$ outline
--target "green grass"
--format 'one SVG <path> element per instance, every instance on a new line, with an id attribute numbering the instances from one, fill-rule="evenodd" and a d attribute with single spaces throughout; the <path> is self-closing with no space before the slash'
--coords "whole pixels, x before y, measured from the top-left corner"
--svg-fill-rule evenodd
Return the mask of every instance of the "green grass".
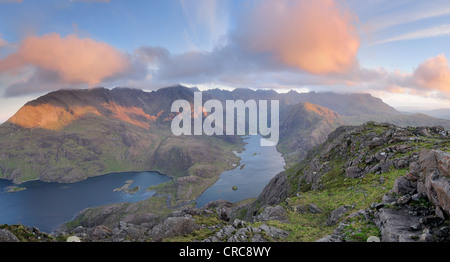
<path id="1" fill-rule="evenodd" d="M 406 169 L 394 170 L 381 175 L 368 174 L 364 177 L 358 178 L 346 178 L 340 171 L 332 170 L 324 175 L 323 182 L 325 186 L 323 190 L 312 190 L 300 193 L 301 195 L 290 198 L 289 204 L 285 204 L 288 211 L 289 224 L 276 221 L 271 221 L 267 223 L 270 225 L 288 231 L 290 234 L 286 241 L 303 242 L 308 242 L 316 240 L 332 233 L 337 226 L 326 226 L 325 223 L 332 211 L 343 205 L 349 205 L 351 208 L 347 215 L 358 210 L 367 208 L 373 203 L 380 202 L 383 195 L 389 192 L 392 187 L 395 180 L 406 173 Z M 356 233 L 349 236 L 348 240 L 359 241 L 364 241 L 366 237 L 378 234 L 374 226 L 361 219 L 355 219 L 348 230 Z M 310 204 L 315 204 L 322 212 L 317 214 L 307 213 L 296 213 L 294 207 L 298 205 L 306 206 Z M 382 175 L 384 179 L 384 184 L 379 180 Z"/>
<path id="2" fill-rule="evenodd" d="M 5 225 L 0 225 L 0 229 L 4 229 L 8 230 L 16 236 L 20 242 L 37 242 L 48 241 L 50 242 L 55 241 L 55 239 L 51 236 L 45 233 L 41 232 L 37 234 L 35 234 L 28 229 L 28 228 L 24 226 L 19 224 L 15 225 L 9 225 L 3 224 Z M 56 240 L 60 240 L 61 239 L 56 239 Z"/>
<path id="3" fill-rule="evenodd" d="M 6 191 L 11 193 L 16 192 L 22 191 L 28 189 L 24 187 L 14 186 L 10 186 L 5 189 Z"/>
<path id="4" fill-rule="evenodd" d="M 190 234 L 168 238 L 164 239 L 164 242 L 189 242 L 200 241 L 210 237 L 214 235 L 217 232 L 205 228 L 205 229 L 196 230 Z"/>
<path id="5" fill-rule="evenodd" d="M 208 238 L 215 235 L 215 233 L 219 231 L 222 226 L 226 223 L 218 218 L 216 214 L 211 215 L 195 216 L 192 218 L 195 219 L 195 223 L 203 228 L 193 231 L 192 233 L 173 237 L 164 239 L 164 242 L 189 242 L 200 241 Z M 217 226 L 216 229 L 210 229 L 208 228 L 213 226 Z"/>
<path id="6" fill-rule="evenodd" d="M 366 242 L 370 236 L 375 236 L 380 237 L 381 235 L 380 231 L 375 224 L 371 221 L 367 221 L 365 217 L 361 215 L 350 219 L 347 222 L 350 224 L 344 228 L 343 233 L 345 236 L 345 241 L 350 242 Z"/>

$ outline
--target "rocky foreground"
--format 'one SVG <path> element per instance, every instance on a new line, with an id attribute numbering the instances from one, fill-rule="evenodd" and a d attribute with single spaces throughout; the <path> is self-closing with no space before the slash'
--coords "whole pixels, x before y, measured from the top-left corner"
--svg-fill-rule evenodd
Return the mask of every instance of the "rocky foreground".
<path id="1" fill-rule="evenodd" d="M 341 222 L 333 234 L 320 239 L 319 241 L 343 241 L 345 238 L 344 229 L 349 226 L 349 220 L 354 217 L 361 216 L 364 220 L 373 222 L 380 231 L 381 240 L 384 242 L 410 242 L 419 241 L 421 242 L 450 241 L 450 225 L 448 217 L 450 210 L 450 175 L 449 171 L 450 157 L 450 153 L 437 150 L 424 150 L 420 152 L 418 159 L 410 164 L 409 172 L 400 177 L 396 180 L 392 189 L 388 194 L 384 195 L 381 202 L 372 204 L 369 208 L 360 210 L 350 215 L 345 221 Z"/>
<path id="2" fill-rule="evenodd" d="M 110 215 L 107 207 L 96 212 L 96 219 L 82 219 L 66 224 L 55 232 L 43 235 L 37 229 L 20 226 L 0 227 L 0 241 L 66 241 L 70 237 L 76 236 L 80 241 L 111 242 L 146 241 L 203 241 L 207 242 L 238 241 L 248 242 L 273 241 L 363 242 L 370 241 L 397 242 L 437 242 L 450 241 L 450 139 L 448 131 L 441 127 L 402 128 L 393 125 L 370 122 L 364 125 L 354 127 L 346 126 L 340 127 L 330 134 L 327 141 L 309 152 L 303 161 L 274 177 L 258 198 L 235 203 L 221 200 L 212 202 L 200 209 L 187 204 L 166 215 L 137 221 L 129 220 L 116 221 L 106 219 Z"/>

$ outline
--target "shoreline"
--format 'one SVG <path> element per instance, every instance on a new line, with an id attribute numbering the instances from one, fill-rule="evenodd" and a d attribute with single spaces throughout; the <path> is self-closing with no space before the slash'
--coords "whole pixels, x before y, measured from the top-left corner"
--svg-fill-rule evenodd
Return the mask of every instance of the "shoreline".
<path id="1" fill-rule="evenodd" d="M 45 181 L 40 179 L 40 178 L 31 179 L 23 181 L 17 182 L 12 179 L 4 178 L 0 178 L 0 180 L 3 180 L 12 182 L 14 186 L 18 186 L 28 182 L 38 181 L 46 183 L 70 184 L 73 184 L 79 182 L 84 181 L 90 178 L 102 176 L 109 175 L 124 173 L 148 173 L 155 172 L 161 175 L 166 176 L 172 179 L 174 178 L 170 176 L 166 174 L 165 174 L 158 170 L 147 170 L 145 171 L 117 171 L 105 173 L 101 173 L 97 175 L 89 176 L 83 179 L 70 182 L 49 181 Z"/>

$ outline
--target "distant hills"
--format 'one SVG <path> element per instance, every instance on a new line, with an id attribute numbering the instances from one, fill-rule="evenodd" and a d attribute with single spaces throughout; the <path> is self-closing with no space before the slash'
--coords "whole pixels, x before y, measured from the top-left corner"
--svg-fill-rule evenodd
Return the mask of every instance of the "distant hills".
<path id="1" fill-rule="evenodd" d="M 404 114 L 424 114 L 432 117 L 450 120 L 450 108 L 440 108 L 432 110 L 424 108 L 408 107 L 398 107 L 396 109 Z"/>
<path id="2" fill-rule="evenodd" d="M 450 108 L 440 108 L 442 109 L 437 109 L 423 112 L 426 114 L 433 117 L 445 119 L 450 120 Z"/>

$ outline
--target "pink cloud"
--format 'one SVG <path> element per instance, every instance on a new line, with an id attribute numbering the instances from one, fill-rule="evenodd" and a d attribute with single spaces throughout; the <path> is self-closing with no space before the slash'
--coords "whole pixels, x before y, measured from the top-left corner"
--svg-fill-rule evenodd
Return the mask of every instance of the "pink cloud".
<path id="1" fill-rule="evenodd" d="M 444 54 L 442 54 L 435 57 L 431 57 L 418 66 L 418 68 L 414 71 L 413 76 L 413 83 L 419 87 L 431 90 L 436 90 L 448 93 L 450 93 L 450 70 L 448 61 Z"/>
<path id="2" fill-rule="evenodd" d="M 279 0 L 277 1 L 265 1 L 259 4 L 249 16 L 248 20 L 244 22 L 242 31 L 239 35 L 240 40 L 249 50 L 271 54 L 280 63 L 315 74 L 340 73 L 346 72 L 354 63 L 360 43 L 356 28 L 353 24 L 354 18 L 351 14 L 332 0 L 297 1 Z"/>
<path id="3" fill-rule="evenodd" d="M 103 79 L 113 76 L 126 70 L 129 66 L 129 62 L 124 54 L 106 43 L 98 42 L 88 38 L 80 38 L 75 35 L 70 35 L 63 37 L 55 33 L 51 33 L 40 37 L 32 36 L 25 38 L 20 44 L 17 51 L 0 61 L 0 73 L 7 71 L 17 71 L 28 66 L 34 66 L 57 74 L 63 84 L 71 84 L 86 83 L 90 85 L 101 83 Z"/>

